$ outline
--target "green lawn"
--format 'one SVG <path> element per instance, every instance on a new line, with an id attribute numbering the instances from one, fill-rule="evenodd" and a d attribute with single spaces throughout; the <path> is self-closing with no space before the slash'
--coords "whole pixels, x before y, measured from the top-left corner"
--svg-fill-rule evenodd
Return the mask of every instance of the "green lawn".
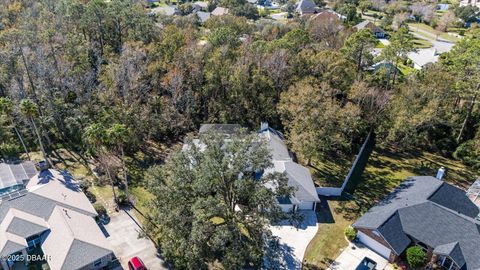
<path id="1" fill-rule="evenodd" d="M 433 46 L 432 43 L 427 40 L 419 38 L 417 38 L 413 40 L 415 49 L 416 48 L 419 49 L 429 48 Z"/>
<path id="2" fill-rule="evenodd" d="M 348 173 L 353 163 L 353 160 L 349 160 L 345 158 L 327 158 L 321 161 L 313 161 L 311 166 L 309 167 L 312 177 L 314 181 L 317 186 L 321 186 L 340 187 L 343 183 L 345 177 Z"/>
<path id="3" fill-rule="evenodd" d="M 402 74 L 407 75 L 408 75 L 413 72 L 417 70 L 412 67 L 411 67 L 401 64 L 400 63 L 398 67 Z"/>
<path id="4" fill-rule="evenodd" d="M 475 174 L 462 163 L 433 154 L 421 152 L 404 152 L 394 149 L 376 149 L 371 156 L 361 180 L 353 193 L 340 199 L 326 201 L 327 206 L 319 209 L 319 228 L 316 236 L 310 243 L 305 254 L 304 263 L 304 269 L 326 269 L 329 263 L 336 258 L 347 245 L 343 232 L 346 227 L 351 224 L 370 208 L 395 188 L 407 177 L 415 175 L 434 175 L 439 167 L 443 166 L 448 169 L 444 180 L 466 189 L 478 176 L 478 172 Z"/>
<path id="5" fill-rule="evenodd" d="M 380 42 L 378 42 L 375 47 L 376 48 L 380 48 L 381 49 L 385 48 L 385 47 L 384 43 Z"/>
<path id="6" fill-rule="evenodd" d="M 434 29 L 430 26 L 422 23 L 409 23 L 410 29 L 411 31 L 415 32 L 420 35 L 424 36 L 427 38 L 437 37 L 437 35 L 439 39 L 443 39 L 452 42 L 456 42 L 460 39 L 456 37 L 448 34 L 448 33 L 438 31 Z M 431 34 L 431 36 L 428 36 L 421 32 L 416 29 L 419 29 L 427 32 Z"/>
<path id="7" fill-rule="evenodd" d="M 147 218 L 150 211 L 151 211 L 149 207 L 149 203 L 154 197 L 155 196 L 148 191 L 148 190 L 143 187 L 132 187 L 130 190 L 134 203 L 135 207 L 139 210 L 140 213 L 136 212 L 136 216 L 140 222 L 140 223 L 145 224 L 146 220 L 146 216 Z"/>

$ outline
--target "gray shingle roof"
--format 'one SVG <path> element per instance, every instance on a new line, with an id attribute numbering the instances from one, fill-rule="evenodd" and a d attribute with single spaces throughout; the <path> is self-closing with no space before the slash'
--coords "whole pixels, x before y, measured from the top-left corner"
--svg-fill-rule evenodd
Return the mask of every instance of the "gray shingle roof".
<path id="1" fill-rule="evenodd" d="M 429 176 L 420 176 L 409 178 L 403 182 L 391 193 L 388 196 L 366 212 L 355 224 L 356 226 L 374 229 L 379 227 L 399 209 L 409 206 L 425 202 L 427 198 L 437 190 L 443 183 L 443 182 Z"/>
<path id="2" fill-rule="evenodd" d="M 472 204 L 472 202 L 466 195 L 465 197 L 465 192 L 458 188 L 447 184 L 443 184 L 432 196 L 429 197 L 429 201 L 436 203 L 450 209 L 472 218 L 476 217 L 479 213 L 479 209 L 476 205 Z"/>
<path id="3" fill-rule="evenodd" d="M 241 126 L 237 124 L 202 124 L 199 129 L 199 133 L 204 133 L 212 131 L 224 134 L 232 134 L 236 132 L 241 129 Z"/>
<path id="4" fill-rule="evenodd" d="M 291 162 L 284 162 L 286 176 L 289 178 L 289 186 L 292 186 L 296 188 L 296 191 L 294 193 L 294 198 L 299 201 L 310 202 L 316 202 L 320 201 L 311 177 L 310 173 L 308 169 L 294 162 L 290 161 Z"/>
<path id="5" fill-rule="evenodd" d="M 11 241 L 7 241 L 2 250 L 0 250 L 0 255 L 1 257 L 5 257 L 9 255 L 24 249 L 27 246 L 21 245 Z"/>
<path id="6" fill-rule="evenodd" d="M 42 251 L 53 258 L 48 262 L 52 270 L 69 269 L 78 269 L 112 253 L 110 246 L 94 220 L 95 211 L 84 194 L 74 185 L 73 180 L 68 174 L 52 170 L 49 170 L 48 178 L 34 176 L 27 186 L 28 191 L 13 198 L 5 199 L 0 201 L 0 250 L 3 256 L 26 248 L 26 237 L 44 232 L 45 238 L 42 244 Z"/>
<path id="7" fill-rule="evenodd" d="M 296 202 L 316 202 L 320 201 L 309 170 L 305 167 L 293 161 L 287 147 L 283 141 L 283 134 L 271 128 L 268 127 L 259 131 L 259 135 L 267 140 L 267 145 L 272 155 L 272 162 L 274 166 L 265 172 L 275 171 L 276 172 L 285 173 L 288 179 L 288 185 L 294 187 L 295 189 L 293 196 L 291 199 Z"/>
<path id="8" fill-rule="evenodd" d="M 373 23 L 367 20 L 364 21 L 354 26 L 357 30 L 365 29 L 366 28 L 372 30 L 372 32 L 376 33 L 377 32 L 385 32 L 382 29 Z"/>
<path id="9" fill-rule="evenodd" d="M 466 262 L 463 256 L 460 246 L 458 242 L 453 242 L 447 244 L 436 247 L 434 251 L 437 254 L 442 255 L 446 255 L 453 259 L 457 265 L 465 265 Z"/>
<path id="10" fill-rule="evenodd" d="M 311 0 L 300 0 L 297 5 L 297 9 L 296 7 L 297 12 L 302 13 L 314 13 L 317 9 L 317 7 L 315 3 Z"/>
<path id="11" fill-rule="evenodd" d="M 385 199 L 372 208 L 353 225 L 357 228 L 364 228 L 377 229 L 398 255 L 408 246 L 405 235 L 422 242 L 432 247 L 437 251 L 447 254 L 461 267 L 468 269 L 480 269 L 480 225 L 474 218 L 480 211 L 473 203 L 468 200 L 464 192 L 457 188 L 431 177 L 412 177 L 403 182 L 400 186 Z"/>
<path id="12" fill-rule="evenodd" d="M 0 220 L 3 220 L 10 208 L 14 208 L 33 215 L 40 217 L 47 220 L 56 205 L 53 201 L 41 196 L 32 193 L 28 193 L 25 195 L 12 200 L 0 202 Z"/>
<path id="13" fill-rule="evenodd" d="M 77 239 L 73 241 L 73 242 L 66 258 L 61 269 L 63 270 L 80 269 L 88 265 L 93 263 L 93 262 L 110 254 L 112 254 L 112 250 L 105 249 L 98 246 L 87 243 Z"/>
<path id="14" fill-rule="evenodd" d="M 402 224 L 400 218 L 398 214 L 394 214 L 383 224 L 378 228 L 378 230 L 384 238 L 390 245 L 397 255 L 401 254 L 403 251 L 411 242 L 407 235 L 402 231 Z"/>
<path id="15" fill-rule="evenodd" d="M 6 231 L 22 237 L 25 238 L 38 234 L 48 229 L 47 227 L 41 226 L 39 225 L 20 218 L 14 217 L 7 229 Z"/>
<path id="16" fill-rule="evenodd" d="M 195 13 L 198 17 L 200 21 L 200 22 L 204 23 L 205 22 L 209 19 L 211 14 L 209 13 L 211 12 L 207 12 L 199 11 Z"/>

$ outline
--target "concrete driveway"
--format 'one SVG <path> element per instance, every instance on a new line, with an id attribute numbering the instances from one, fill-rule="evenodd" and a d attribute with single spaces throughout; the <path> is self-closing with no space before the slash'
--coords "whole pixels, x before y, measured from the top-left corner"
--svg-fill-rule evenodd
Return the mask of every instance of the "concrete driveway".
<path id="1" fill-rule="evenodd" d="M 102 229 L 108 240 L 112 246 L 115 254 L 121 263 L 124 269 L 128 269 L 128 260 L 135 256 L 140 257 L 147 267 L 149 269 L 168 269 L 164 264 L 164 263 L 157 255 L 157 251 L 152 241 L 147 238 L 139 238 L 139 233 L 141 230 L 134 216 L 131 211 L 125 211 L 121 210 L 121 211 L 112 215 L 109 223 L 104 226 L 104 230 Z"/>
<path id="2" fill-rule="evenodd" d="M 387 269 L 388 261 L 367 247 L 361 244 L 356 244 L 350 243 L 349 245 L 330 266 L 327 270 L 352 270 L 356 268 L 365 257 L 367 257 L 373 260 L 377 263 L 376 269 L 379 270 Z"/>
<path id="3" fill-rule="evenodd" d="M 303 259 L 306 248 L 316 234 L 318 229 L 316 212 L 312 211 L 300 211 L 304 216 L 304 220 L 298 229 L 286 222 L 284 222 L 278 225 L 271 226 L 272 235 L 279 238 L 279 242 L 283 249 L 286 251 L 283 257 L 285 269 L 301 269 Z"/>

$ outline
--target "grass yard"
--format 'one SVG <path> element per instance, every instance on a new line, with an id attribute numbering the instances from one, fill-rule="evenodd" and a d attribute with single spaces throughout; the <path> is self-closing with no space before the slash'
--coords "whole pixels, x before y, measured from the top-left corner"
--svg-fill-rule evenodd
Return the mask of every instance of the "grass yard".
<path id="1" fill-rule="evenodd" d="M 326 269 L 330 264 L 348 244 L 344 236 L 344 229 L 352 223 L 352 222 L 344 218 L 341 213 L 337 213 L 331 210 L 339 207 L 339 201 L 324 201 L 322 207 L 318 210 L 317 214 L 319 217 L 319 227 L 316 235 L 309 244 L 306 251 L 303 264 L 303 269 L 308 270 Z"/>
<path id="2" fill-rule="evenodd" d="M 134 201 L 135 208 L 136 208 L 143 214 L 137 214 L 137 212 L 135 212 L 137 218 L 140 222 L 142 224 L 146 224 L 146 217 L 151 210 L 149 207 L 149 203 L 154 197 L 155 196 L 148 191 L 148 190 L 143 187 L 134 187 L 129 190 Z"/>
<path id="3" fill-rule="evenodd" d="M 376 46 L 374 47 L 377 48 L 381 49 L 385 48 L 385 44 L 381 42 L 377 42 Z"/>
<path id="4" fill-rule="evenodd" d="M 420 49 L 430 48 L 434 45 L 432 43 L 427 40 L 419 38 L 415 38 L 413 41 L 414 45 L 415 48 Z"/>
<path id="5" fill-rule="evenodd" d="M 353 163 L 353 160 L 349 160 L 345 158 L 332 158 L 330 159 L 326 159 L 322 161 L 313 161 L 311 166 L 307 166 L 310 170 L 314 182 L 317 186 L 332 187 L 340 187 L 343 183 L 345 177 L 348 173 Z"/>
<path id="6" fill-rule="evenodd" d="M 416 71 L 417 70 L 412 67 L 411 67 L 401 64 L 400 63 L 398 67 L 402 74 L 407 75 L 409 75 L 411 73 Z"/>
<path id="7" fill-rule="evenodd" d="M 438 31 L 434 29 L 430 26 L 422 23 L 409 23 L 410 30 L 417 33 L 418 34 L 426 37 L 427 38 L 434 38 L 438 36 L 439 39 L 443 39 L 451 42 L 455 42 L 459 41 L 459 38 L 455 36 L 449 34 L 445 32 Z M 417 30 L 419 29 L 429 33 L 431 35 L 429 36 L 428 36 L 424 33 Z"/>
<path id="8" fill-rule="evenodd" d="M 444 179 L 448 182 L 466 189 L 478 176 L 478 172 L 475 173 L 461 163 L 435 154 L 420 152 L 401 152 L 394 149 L 376 149 L 372 154 L 360 181 L 354 193 L 335 200 L 327 200 L 323 202 L 323 206 L 319 208 L 319 228 L 316 236 L 310 243 L 304 256 L 304 268 L 309 270 L 326 269 L 331 261 L 336 258 L 347 245 L 343 232 L 346 227 L 351 224 L 376 203 L 395 188 L 407 177 L 415 175 L 434 175 L 439 167 L 443 166 L 448 169 Z"/>

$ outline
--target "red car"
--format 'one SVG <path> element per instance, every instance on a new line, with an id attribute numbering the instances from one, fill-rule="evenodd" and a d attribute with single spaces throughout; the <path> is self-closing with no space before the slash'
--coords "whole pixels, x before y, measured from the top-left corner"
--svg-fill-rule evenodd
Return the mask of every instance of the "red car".
<path id="1" fill-rule="evenodd" d="M 132 257 L 128 263 L 129 270 L 147 270 L 147 269 L 145 265 L 139 257 Z"/>

